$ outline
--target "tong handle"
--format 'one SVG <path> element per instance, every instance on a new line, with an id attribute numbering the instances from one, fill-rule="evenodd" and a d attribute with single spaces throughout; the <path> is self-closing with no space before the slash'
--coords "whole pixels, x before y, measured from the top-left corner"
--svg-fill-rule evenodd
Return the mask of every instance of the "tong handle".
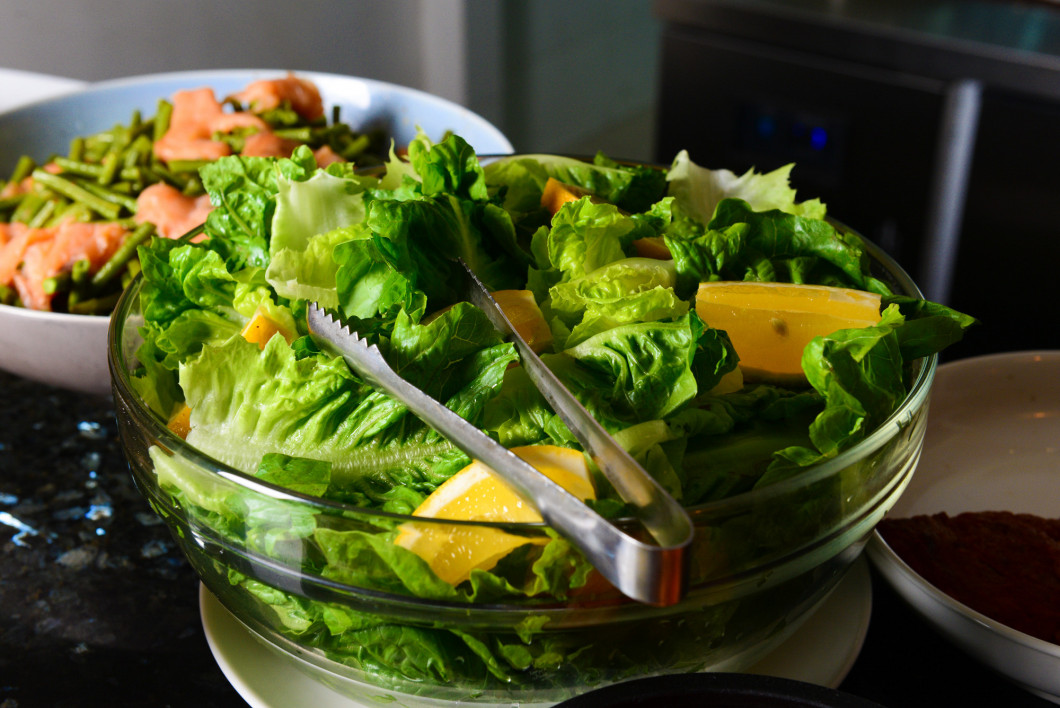
<path id="1" fill-rule="evenodd" d="M 310 303 L 307 314 L 310 333 L 340 355 L 369 383 L 405 404 L 409 410 L 426 422 L 470 456 L 488 465 L 539 511 L 545 523 L 557 530 L 580 549 L 597 570 L 625 595 L 644 603 L 662 606 L 675 604 L 682 598 L 686 588 L 685 547 L 665 548 L 641 542 L 620 530 L 567 491 L 453 411 L 406 381 L 391 369 L 380 351 L 330 317 L 315 303 Z"/>

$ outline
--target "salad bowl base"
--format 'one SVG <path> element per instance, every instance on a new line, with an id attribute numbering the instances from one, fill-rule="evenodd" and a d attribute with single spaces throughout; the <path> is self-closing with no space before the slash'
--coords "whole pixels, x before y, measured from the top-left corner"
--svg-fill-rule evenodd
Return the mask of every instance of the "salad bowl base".
<path id="1" fill-rule="evenodd" d="M 448 701 L 425 702 L 422 697 L 411 697 L 417 703 L 408 703 L 405 696 L 397 696 L 377 687 L 363 685 L 364 702 L 349 697 L 349 692 L 328 686 L 296 667 L 289 656 L 282 658 L 225 608 L 205 586 L 200 585 L 199 596 L 202 623 L 209 647 L 219 667 L 242 698 L 253 708 L 284 708 L 297 705 L 312 705 L 321 708 L 355 708 L 375 706 L 382 700 L 401 706 L 452 706 Z M 778 647 L 743 672 L 792 679 L 836 689 L 846 676 L 861 650 L 869 625 L 872 603 L 871 581 L 866 560 L 857 560 L 832 592 L 806 620 Z M 524 708 L 550 706 L 554 703 L 523 704 Z"/>

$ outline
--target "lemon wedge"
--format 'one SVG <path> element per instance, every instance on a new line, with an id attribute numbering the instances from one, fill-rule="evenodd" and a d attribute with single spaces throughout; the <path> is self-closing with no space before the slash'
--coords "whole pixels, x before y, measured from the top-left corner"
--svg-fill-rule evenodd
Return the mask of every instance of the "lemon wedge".
<path id="1" fill-rule="evenodd" d="M 672 255 L 665 243 L 664 237 L 659 236 L 647 237 L 634 240 L 632 244 L 637 256 L 645 258 L 651 258 L 661 260 L 668 260 L 672 258 Z"/>
<path id="2" fill-rule="evenodd" d="M 183 439 L 186 439 L 190 430 L 190 407 L 185 404 L 170 418 L 167 424 L 167 428 Z"/>
<path id="3" fill-rule="evenodd" d="M 518 546 L 545 540 L 512 535 L 499 529 L 429 523 L 410 522 L 401 526 L 394 543 L 415 553 L 425 560 L 440 578 L 454 585 L 466 580 L 475 567 L 487 570 Z M 441 485 L 413 512 L 414 516 L 453 520 L 534 523 L 542 520 L 538 512 L 485 464 L 475 460 Z M 582 452 L 555 446 L 542 445 L 512 448 L 513 452 L 579 499 L 592 499 L 596 496 L 587 462 Z"/>
<path id="4" fill-rule="evenodd" d="M 252 343 L 258 344 L 263 349 L 269 340 L 278 333 L 282 335 L 289 345 L 296 336 L 282 327 L 265 313 L 263 308 L 259 307 L 245 326 L 241 333 L 244 339 Z"/>
<path id="5" fill-rule="evenodd" d="M 850 289 L 816 285 L 758 282 L 708 282 L 700 285 L 696 298 L 696 312 L 709 326 L 726 331 L 740 359 L 740 367 L 746 381 L 762 380 L 781 381 L 804 380 L 801 361 L 804 348 L 815 337 L 828 335 L 841 329 L 867 327 L 880 322 L 881 295 Z"/>
<path id="6" fill-rule="evenodd" d="M 540 204 L 554 216 L 565 203 L 576 201 L 586 196 L 593 197 L 591 192 L 583 188 L 565 183 L 550 176 L 545 183 Z"/>
<path id="7" fill-rule="evenodd" d="M 552 340 L 552 332 L 541 311 L 531 291 L 527 290 L 502 290 L 491 292 L 492 296 L 516 331 L 527 343 L 534 352 L 539 353 L 551 346 Z"/>

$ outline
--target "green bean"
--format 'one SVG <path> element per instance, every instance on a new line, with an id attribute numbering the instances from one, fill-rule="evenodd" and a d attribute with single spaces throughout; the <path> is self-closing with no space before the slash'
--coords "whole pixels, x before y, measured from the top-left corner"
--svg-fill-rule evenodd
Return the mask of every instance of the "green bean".
<path id="1" fill-rule="evenodd" d="M 104 157 L 101 164 L 103 169 L 97 179 L 98 185 L 107 186 L 113 182 L 118 171 L 121 154 L 119 150 L 110 150 Z"/>
<path id="2" fill-rule="evenodd" d="M 72 283 L 80 288 L 91 281 L 92 277 L 91 271 L 92 267 L 91 261 L 86 258 L 75 262 L 71 268 L 70 273 Z"/>
<path id="3" fill-rule="evenodd" d="M 44 226 L 54 214 L 58 202 L 55 200 L 46 200 L 27 223 L 30 228 L 38 228 Z"/>
<path id="4" fill-rule="evenodd" d="M 29 192 L 24 195 L 20 204 L 13 212 L 11 218 L 11 222 L 29 223 L 47 200 L 45 196 L 37 192 Z"/>
<path id="5" fill-rule="evenodd" d="M 83 204 L 76 202 L 69 202 L 60 210 L 58 210 L 47 226 L 57 226 L 63 221 L 87 222 L 92 220 L 93 216 L 93 212 Z"/>
<path id="6" fill-rule="evenodd" d="M 93 287 L 98 288 L 104 285 L 114 277 L 125 267 L 129 260 L 135 256 L 137 247 L 151 237 L 155 232 L 155 226 L 149 222 L 145 222 L 135 229 L 109 259 L 96 273 L 92 278 Z"/>
<path id="7" fill-rule="evenodd" d="M 350 160 L 360 155 L 370 146 L 371 140 L 369 136 L 362 134 L 353 140 L 347 145 L 342 148 L 341 153 L 345 159 Z"/>
<path id="8" fill-rule="evenodd" d="M 210 162 L 209 160 L 173 160 L 168 162 L 168 167 L 171 173 L 197 173 L 200 168 Z"/>
<path id="9" fill-rule="evenodd" d="M 173 105 L 167 100 L 163 99 L 159 101 L 155 118 L 153 129 L 153 141 L 159 141 L 165 134 L 168 131 L 173 109 Z"/>
<path id="10" fill-rule="evenodd" d="M 134 215 L 137 210 L 137 204 L 136 199 L 120 192 L 117 188 L 110 188 L 99 186 L 98 184 L 89 182 L 83 182 L 79 184 L 85 191 L 110 203 L 124 208 Z"/>
<path id="11" fill-rule="evenodd" d="M 7 305 L 13 305 L 17 303 L 18 299 L 18 295 L 15 289 L 0 283 L 0 303 Z"/>
<path id="12" fill-rule="evenodd" d="M 17 208 L 24 198 L 24 194 L 17 194 L 9 197 L 0 198 L 0 211 L 8 211 Z"/>
<path id="13" fill-rule="evenodd" d="M 35 170 L 37 166 L 34 160 L 28 156 L 23 155 L 16 164 L 16 166 L 10 178 L 10 182 L 14 183 L 18 183 L 28 176 Z"/>
<path id="14" fill-rule="evenodd" d="M 93 179 L 98 179 L 102 173 L 104 168 L 101 164 L 74 160 L 70 158 L 59 156 L 52 161 L 63 170 L 64 174 L 68 173 Z M 117 173 L 121 180 L 134 182 L 143 180 L 144 172 L 142 168 L 135 166 L 130 167 L 124 167 Z"/>
<path id="15" fill-rule="evenodd" d="M 141 271 L 141 267 L 138 258 L 134 258 L 129 261 L 121 276 L 121 287 L 123 290 L 129 286 L 135 278 Z"/>
<path id="16" fill-rule="evenodd" d="M 308 143 L 314 138 L 314 132 L 308 127 L 293 127 L 287 128 L 277 129 L 273 131 L 276 136 L 283 138 Z"/>
<path id="17" fill-rule="evenodd" d="M 58 293 L 70 291 L 71 283 L 71 276 L 69 272 L 65 272 L 45 279 L 42 286 L 45 293 L 50 295 L 54 295 Z"/>
<path id="18" fill-rule="evenodd" d="M 71 142 L 68 158 L 73 161 L 81 161 L 84 154 L 85 144 L 85 139 L 79 136 L 74 138 Z"/>
<path id="19" fill-rule="evenodd" d="M 112 311 L 121 295 L 120 291 L 111 294 L 85 300 L 76 300 L 75 298 L 73 303 L 68 305 L 69 312 L 75 314 L 106 314 Z"/>
<path id="20" fill-rule="evenodd" d="M 117 218 L 121 208 L 119 205 L 107 201 L 69 180 L 57 175 L 53 175 L 43 170 L 38 169 L 33 172 L 34 179 L 46 187 L 75 201 L 82 203 L 108 220 L 113 220 Z"/>
<path id="21" fill-rule="evenodd" d="M 86 162 L 82 160 L 76 160 L 70 157 L 65 157 L 59 156 L 55 158 L 54 163 L 61 168 L 64 173 L 69 173 L 92 178 L 98 178 L 102 172 L 102 167 L 98 164 Z"/>

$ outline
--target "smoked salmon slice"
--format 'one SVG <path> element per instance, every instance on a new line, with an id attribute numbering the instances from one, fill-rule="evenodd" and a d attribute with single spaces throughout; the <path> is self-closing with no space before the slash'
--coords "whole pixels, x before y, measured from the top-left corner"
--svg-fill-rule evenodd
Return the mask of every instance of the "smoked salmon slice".
<path id="1" fill-rule="evenodd" d="M 159 182 L 144 189 L 137 198 L 137 212 L 135 218 L 137 223 L 151 222 L 155 225 L 157 233 L 164 237 L 174 239 L 178 238 L 192 229 L 204 223 L 208 215 L 213 208 L 208 195 L 202 195 L 195 197 L 187 196 L 169 184 Z"/>
<path id="2" fill-rule="evenodd" d="M 30 228 L 20 224 L 8 225 L 15 235 L 0 248 L 0 284 L 14 286 L 25 308 L 50 311 L 53 296 L 44 290 L 44 281 L 71 269 L 76 262 L 88 259 L 93 271 L 102 266 L 120 246 L 128 234 L 127 230 L 119 224 L 111 222 L 82 222 L 68 221 L 49 228 Z"/>

